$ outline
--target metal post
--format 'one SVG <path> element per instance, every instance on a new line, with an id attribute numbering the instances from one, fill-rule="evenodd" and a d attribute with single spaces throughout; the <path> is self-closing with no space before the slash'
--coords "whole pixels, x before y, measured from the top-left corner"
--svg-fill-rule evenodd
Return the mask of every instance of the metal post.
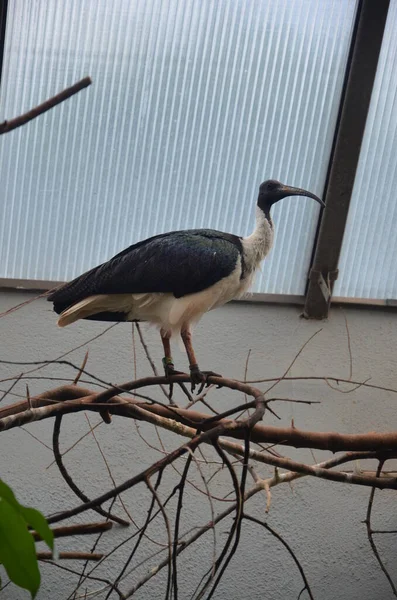
<path id="1" fill-rule="evenodd" d="M 1 79 L 3 63 L 4 46 L 5 42 L 6 20 L 7 16 L 8 0 L 0 0 L 0 85 L 1 83 Z"/>
<path id="2" fill-rule="evenodd" d="M 308 283 L 304 312 L 306 318 L 322 319 L 328 315 L 334 281 L 337 277 L 337 268 L 360 151 L 385 27 L 390 0 L 360 0 L 357 13 L 338 119 L 325 190 L 326 207 L 323 212 Z"/>

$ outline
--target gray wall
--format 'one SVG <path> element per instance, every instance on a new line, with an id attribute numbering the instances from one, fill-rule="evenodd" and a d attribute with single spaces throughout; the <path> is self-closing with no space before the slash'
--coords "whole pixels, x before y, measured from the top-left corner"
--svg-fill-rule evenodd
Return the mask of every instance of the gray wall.
<path id="1" fill-rule="evenodd" d="M 247 354 L 251 348 L 248 379 L 280 376 L 303 344 L 315 330 L 322 329 L 298 358 L 291 371 L 294 376 L 311 375 L 349 377 L 349 361 L 345 317 L 349 328 L 353 358 L 353 378 L 397 388 L 396 369 L 397 316 L 395 312 L 355 308 L 333 309 L 327 323 L 310 322 L 300 319 L 298 307 L 242 303 L 233 303 L 207 315 L 196 329 L 195 344 L 202 368 L 210 368 L 227 376 L 242 378 Z M 285 536 L 302 562 L 316 598 L 326 600 L 335 598 L 371 600 L 392 598 L 392 594 L 370 550 L 363 521 L 369 494 L 367 489 L 306 478 L 274 489 L 268 523 Z M 346 395 L 332 390 L 323 381 L 282 383 L 276 393 L 296 398 L 320 400 L 321 404 L 309 406 L 289 404 L 278 405 L 281 425 L 288 425 L 293 417 L 297 427 L 322 431 L 359 432 L 396 429 L 396 394 L 362 388 Z M 265 532 L 247 524 L 244 529 L 240 548 L 215 598 L 296 599 L 302 586 L 296 567 L 282 547 Z M 23 430 L 14 430 L 1 434 L 2 477 L 13 486 L 20 500 L 33 504 L 47 514 L 79 504 L 51 464 L 52 451 Z M 48 302 L 39 300 L 0 320 L 1 359 L 30 361 L 54 358 L 99 333 L 106 327 L 102 324 L 86 321 L 60 331 Z M 95 432 L 118 484 L 162 456 L 160 451 L 149 448 L 143 437 L 154 447 L 160 448 L 159 439 L 152 428 L 144 424 L 137 430 L 133 422 L 115 418 L 111 426 L 99 426 Z M 130 325 L 118 325 L 108 333 L 89 344 L 88 370 L 109 381 L 120 382 L 133 378 L 133 357 Z M 95 496 L 111 486 L 105 465 L 92 438 L 87 437 L 64 457 L 72 474 L 89 496 Z M 212 539 L 209 534 L 184 556 L 181 568 L 181 598 L 189 598 L 188 592 L 209 565 Z M 39 600 L 65 599 L 72 588 L 70 574 L 46 565 Z M 208 501 L 191 486 L 184 507 L 182 529 L 210 520 Z M 396 529 L 395 492 L 386 491 L 375 494 L 374 527 Z M 87 418 L 82 413 L 65 418 L 61 447 L 66 448 L 87 431 Z M 141 485 L 125 495 L 124 500 L 134 518 L 140 523 L 144 519 L 149 495 Z M 395 536 L 385 535 L 377 538 L 383 556 L 392 575 L 397 577 Z M 51 445 L 52 422 L 31 423 L 26 429 L 47 445 Z M 30 293 L 2 292 L 0 296 L 0 312 L 34 296 Z M 212 394 L 213 407 L 220 408 L 241 401 L 241 397 L 221 390 Z M 162 576 L 135 596 L 142 599 L 164 597 Z M 161 366 L 161 346 L 155 329 L 148 329 L 145 336 L 156 363 Z M 90 549 L 93 539 L 85 538 L 59 542 L 59 549 Z M 50 367 L 32 374 L 37 377 L 74 376 L 69 369 Z M 265 496 L 259 494 L 247 505 L 252 514 L 264 518 Z M 221 498 L 229 491 L 226 474 L 222 473 L 213 480 L 213 491 Z M 117 528 L 102 539 L 100 550 L 126 536 L 126 532 Z M 32 379 L 29 384 L 32 395 L 58 383 L 42 379 Z M 119 552 L 101 575 L 110 577 L 130 548 Z M 313 462 L 310 452 L 282 448 L 283 455 Z M 151 372 L 138 345 L 137 369 L 139 377 Z M 28 598 L 28 594 L 10 587 L 0 596 L 11 600 Z M 21 367 L 0 365 L 1 379 L 21 372 Z M 181 442 L 161 431 L 161 439 L 168 450 Z M 176 344 L 174 355 L 177 365 L 186 369 L 186 359 Z M 150 530 L 152 537 L 164 541 L 163 523 Z M 86 351 L 84 346 L 68 358 L 80 364 Z M 164 489 L 171 489 L 176 480 L 171 469 L 164 481 Z M 229 522 L 219 529 L 218 551 L 224 541 Z M 98 520 L 96 515 L 85 515 L 73 520 L 79 522 Z M 263 465 L 257 471 L 263 476 L 271 475 L 271 469 Z M 314 451 L 315 460 L 323 460 L 327 453 Z M 12 391 L 24 394 L 25 381 Z M 265 423 L 276 424 L 275 418 L 267 414 Z M 154 559 L 142 567 L 142 571 L 157 564 Z M 97 415 L 90 415 L 91 423 L 98 423 Z M 208 474 L 215 465 L 204 466 Z M 223 509 L 225 505 L 219 502 L 214 508 Z M 200 483 L 199 475 L 193 471 L 193 477 Z M 9 384 L 2 382 L 0 386 L 4 390 Z M 350 388 L 341 384 L 340 391 Z M 116 513 L 123 515 L 119 505 Z"/>

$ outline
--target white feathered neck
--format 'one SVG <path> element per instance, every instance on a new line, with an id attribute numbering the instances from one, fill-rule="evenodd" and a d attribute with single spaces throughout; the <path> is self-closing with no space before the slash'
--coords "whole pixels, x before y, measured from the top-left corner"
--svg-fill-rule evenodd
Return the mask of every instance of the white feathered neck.
<path id="1" fill-rule="evenodd" d="M 262 261 L 269 252 L 273 244 L 274 234 L 274 227 L 270 215 L 266 216 L 264 212 L 258 207 L 256 207 L 256 227 L 252 234 L 242 239 L 245 268 L 250 273 L 254 272 L 259 266 Z"/>

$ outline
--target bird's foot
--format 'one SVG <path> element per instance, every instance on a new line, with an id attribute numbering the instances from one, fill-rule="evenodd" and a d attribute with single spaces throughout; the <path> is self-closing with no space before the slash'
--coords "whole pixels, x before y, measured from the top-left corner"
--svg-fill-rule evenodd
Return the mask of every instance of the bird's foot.
<path id="1" fill-rule="evenodd" d="M 165 357 L 162 359 L 165 375 L 168 379 L 174 375 L 183 374 L 182 372 L 175 369 L 174 364 L 172 358 Z M 177 406 L 173 400 L 173 393 L 174 383 L 170 380 L 169 387 L 169 396 L 168 396 L 170 404 Z"/>
<path id="2" fill-rule="evenodd" d="M 211 384 L 208 380 L 209 377 L 213 376 L 217 377 L 221 377 L 221 375 L 215 372 L 211 371 L 201 371 L 196 363 L 190 366 L 191 382 L 191 391 L 194 392 L 197 385 L 201 384 L 197 394 L 200 394 L 205 386 L 209 386 Z"/>
<path id="3" fill-rule="evenodd" d="M 163 357 L 163 361 L 162 359 L 165 375 L 166 377 L 170 377 L 174 375 L 183 374 L 181 371 L 177 371 L 174 366 L 174 364 L 172 358 Z"/>

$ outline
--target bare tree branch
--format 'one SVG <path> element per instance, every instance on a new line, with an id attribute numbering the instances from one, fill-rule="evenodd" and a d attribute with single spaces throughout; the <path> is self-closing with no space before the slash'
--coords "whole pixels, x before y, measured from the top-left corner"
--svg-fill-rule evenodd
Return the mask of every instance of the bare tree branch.
<path id="1" fill-rule="evenodd" d="M 290 546 L 279 533 L 278 533 L 267 523 L 247 514 L 243 514 L 243 518 L 260 525 L 268 531 L 283 544 L 293 559 L 298 568 L 304 583 L 304 587 L 302 591 L 307 590 L 308 593 L 311 600 L 315 600 L 314 599 L 312 592 L 305 574 L 303 569 L 295 553 Z"/>
<path id="2" fill-rule="evenodd" d="M 105 402 L 111 413 L 140 420 L 145 420 L 157 425 L 161 423 L 165 426 L 165 422 L 156 420 L 156 416 L 175 421 L 167 424 L 171 430 L 178 432 L 175 422 L 201 427 L 205 431 L 211 429 L 214 421 L 227 427 L 227 435 L 243 440 L 244 432 L 240 427 L 233 427 L 234 420 L 224 419 L 222 414 L 215 417 L 194 411 L 161 404 L 153 404 L 143 403 L 132 399 L 128 401 L 116 395 L 119 389 L 129 391 L 151 385 L 157 385 L 166 381 L 166 377 L 148 377 L 97 393 L 75 386 L 63 386 L 30 399 L 32 408 L 30 409 L 27 402 L 19 402 L 0 410 L 0 431 L 8 429 L 38 420 L 52 417 L 56 415 L 87 410 L 101 411 Z M 251 442 L 275 443 L 298 448 L 311 448 L 335 451 L 368 451 L 389 452 L 397 449 L 397 432 L 372 432 L 360 434 L 342 434 L 334 432 L 316 432 L 300 430 L 295 427 L 284 428 L 267 426 L 256 424 L 251 431 Z M 260 390 L 237 381 L 218 377 L 210 377 L 224 387 L 248 393 L 256 398 L 261 394 Z M 189 381 L 188 375 L 176 375 L 177 380 Z M 372 485 L 371 481 L 363 479 L 363 485 Z M 267 399 L 267 403 L 277 399 Z M 389 487 L 395 487 L 392 481 Z"/>
<path id="3" fill-rule="evenodd" d="M 63 102 L 83 89 L 91 85 L 92 81 L 90 77 L 86 77 L 39 105 L 32 109 L 26 113 L 8 121 L 7 120 L 0 124 L 0 135 L 7 133 L 25 124 L 59 104 Z"/>
<path id="4" fill-rule="evenodd" d="M 111 529 L 113 525 L 111 522 L 107 521 L 107 522 L 94 523 L 82 524 L 67 526 L 62 526 L 57 528 L 53 528 L 52 531 L 55 538 L 78 535 L 90 535 Z M 36 532 L 32 533 L 35 541 L 39 541 L 42 540 L 41 536 Z"/>
<path id="5" fill-rule="evenodd" d="M 83 560 L 98 561 L 103 558 L 103 554 L 84 552 L 61 552 L 57 555 L 59 559 L 74 560 Z M 39 560 L 49 560 L 47 559 L 53 560 L 53 556 L 51 552 L 37 552 L 36 555 Z"/>
<path id="6" fill-rule="evenodd" d="M 370 494 L 367 511 L 366 518 L 364 522 L 366 525 L 368 538 L 370 545 L 375 557 L 378 562 L 381 569 L 385 575 L 389 583 L 394 596 L 397 597 L 397 590 L 393 581 L 380 555 L 374 540 L 373 535 L 374 531 L 372 530 L 371 521 L 371 517 L 374 498 L 376 489 L 377 488 L 373 487 Z M 376 475 L 379 478 L 382 471 L 385 459 L 380 459 Z"/>
<path id="7" fill-rule="evenodd" d="M 195 600 L 214 597 L 230 563 L 236 554 L 244 521 L 248 520 L 265 528 L 284 545 L 296 563 L 304 582 L 304 590 L 312 599 L 312 593 L 301 565 L 288 543 L 266 523 L 248 515 L 246 502 L 256 494 L 266 491 L 264 510 L 269 508 L 271 488 L 306 476 L 381 489 L 397 489 L 397 478 L 394 473 L 384 476 L 380 470 L 341 470 L 341 465 L 356 460 L 376 459 L 383 462 L 397 456 L 397 431 L 347 434 L 301 430 L 295 427 L 269 426 L 260 422 L 276 403 L 292 402 L 300 407 L 314 405 L 318 400 L 270 396 L 252 384 L 222 377 L 210 376 L 211 402 L 204 398 L 208 391 L 189 401 L 186 407 L 165 404 L 157 399 L 159 387 L 169 385 L 170 377 L 153 376 L 115 384 L 98 377 L 86 370 L 87 354 L 81 365 L 65 360 L 35 361 L 31 365 L 34 369 L 60 365 L 74 370 L 74 376 L 67 380 L 72 383 L 59 386 L 37 395 L 28 394 L 28 398 L 0 408 L 0 431 L 54 417 L 54 457 L 62 475 L 83 504 L 51 516 L 48 522 L 55 523 L 92 509 L 111 519 L 124 524 L 129 523 L 111 514 L 116 498 L 141 483 L 145 484 L 151 495 L 145 520 L 132 534 L 101 555 L 96 552 L 100 537 L 112 526 L 110 522 L 54 528 L 55 536 L 94 533 L 100 534 L 89 552 L 63 554 L 64 558 L 80 558 L 86 562 L 76 573 L 79 578 L 68 600 L 83 598 L 85 586 L 92 580 L 101 581 L 102 587 L 88 593 L 108 598 L 114 593 L 124 600 L 130 597 L 164 568 L 168 569 L 165 598 L 177 600 L 186 593 L 181 587 L 186 583 L 180 572 L 179 554 L 208 532 L 213 532 L 215 541 L 218 524 L 230 516 L 233 520 L 218 554 L 214 545 L 210 566 L 201 577 L 192 596 Z M 116 486 L 111 468 L 87 415 L 91 435 L 101 454 L 113 485 L 96 498 L 88 498 L 76 484 L 65 466 L 59 446 L 60 427 L 63 415 L 88 411 L 128 418 L 154 426 L 159 438 L 161 459 Z M 209 499 L 212 520 L 182 533 L 181 527 L 187 484 Z M 316 464 L 306 464 L 283 456 L 271 448 L 275 445 L 326 450 L 345 453 Z M 95 570 L 123 546 L 128 552 L 111 581 L 94 575 Z M 156 428 L 163 428 L 187 440 L 168 452 Z M 223 474 L 229 476 L 229 489 L 225 496 L 213 493 L 212 488 L 223 466 Z M 162 492 L 170 478 L 161 477 L 172 469 L 179 481 L 163 501 Z M 216 385 L 229 392 L 229 403 L 222 412 L 217 404 Z M 149 536 L 151 524 L 159 519 L 164 522 L 166 538 Z M 27 376 L 23 373 L 7 379 L 11 384 L 4 397 L 13 395 L 15 387 Z M 273 475 L 264 478 L 250 461 L 275 469 Z M 189 383 L 190 377 L 185 374 L 179 374 L 171 377 L 172 382 L 178 385 Z M 286 376 L 301 350 L 281 378 L 272 378 L 272 384 L 287 379 L 297 381 L 301 379 Z M 158 563 L 143 573 L 138 568 L 159 555 Z M 217 513 L 214 504 L 227 501 L 227 509 Z M 254 486 L 246 491 L 247 473 L 253 476 Z M 92 386 L 83 387 L 82 375 L 93 380 Z M 194 410 L 194 405 L 200 401 L 207 413 Z M 243 394 L 245 402 L 235 401 L 235 394 Z M 199 470 L 202 483 L 195 481 L 195 469 Z M 330 378 L 322 378 L 327 385 L 339 382 Z M 348 381 L 356 389 L 366 384 Z M 104 511 L 103 504 L 111 500 L 111 508 Z M 86 433 L 74 443 L 73 448 L 86 437 Z M 374 390 L 384 389 L 380 386 L 366 385 Z M 50 552 L 40 556 L 49 562 Z M 151 359 L 144 337 L 147 359 Z M 157 475 L 156 485 L 150 479 Z M 372 536 L 376 532 L 368 525 Z M 94 559 L 95 565 L 87 567 Z"/>
<path id="8" fill-rule="evenodd" d="M 53 450 L 56 463 L 61 474 L 65 481 L 80 500 L 84 502 L 88 502 L 91 500 L 80 489 L 70 475 L 63 461 L 59 446 L 59 438 L 62 420 L 62 415 L 60 414 L 56 416 L 54 423 L 53 436 Z M 104 510 L 99 506 L 93 508 L 97 513 L 118 523 L 121 525 L 128 526 L 129 522 Z"/>

